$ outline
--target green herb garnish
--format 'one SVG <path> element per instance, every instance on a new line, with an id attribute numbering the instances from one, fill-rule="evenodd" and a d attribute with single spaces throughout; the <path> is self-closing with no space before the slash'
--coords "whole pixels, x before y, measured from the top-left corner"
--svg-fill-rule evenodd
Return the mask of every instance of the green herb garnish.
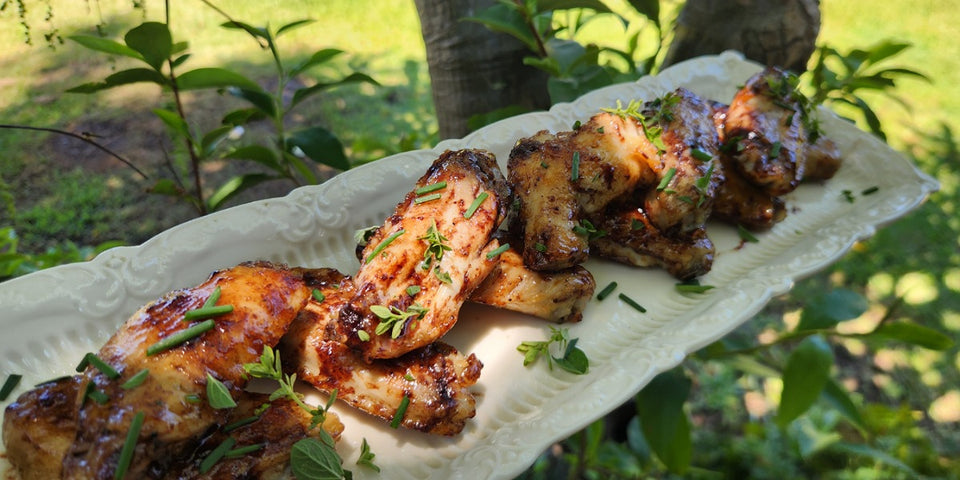
<path id="1" fill-rule="evenodd" d="M 486 254 L 486 259 L 491 260 L 496 257 L 508 250 L 510 247 L 509 242 L 501 245 L 497 248 L 491 251 Z"/>
<path id="2" fill-rule="evenodd" d="M 204 474 L 209 472 L 226 454 L 230 450 L 232 449 L 236 442 L 236 439 L 232 437 L 228 437 L 209 453 L 200 464 L 200 473 Z"/>
<path id="3" fill-rule="evenodd" d="M 270 379 L 274 380 L 280 385 L 270 396 L 270 400 L 285 397 L 293 401 L 302 409 L 312 416 L 310 429 L 322 424 L 325 419 L 325 414 L 336 399 L 336 390 L 333 391 L 325 406 L 311 407 L 304 402 L 301 394 L 297 393 L 294 388 L 297 378 L 296 374 L 283 374 L 280 355 L 271 347 L 267 345 L 263 349 L 258 363 L 247 363 L 243 365 L 245 372 L 252 377 Z M 321 434 L 325 434 L 325 432 L 321 430 Z"/>
<path id="4" fill-rule="evenodd" d="M 640 220 L 636 219 L 632 219 L 631 222 L 631 231 L 634 231 L 639 230 L 645 228 L 645 224 Z"/>
<path id="5" fill-rule="evenodd" d="M 741 225 L 737 224 L 737 232 L 740 239 L 747 242 L 755 243 L 759 242 L 758 238 L 751 233 L 751 232 Z"/>
<path id="6" fill-rule="evenodd" d="M 201 399 L 199 395 L 193 394 L 189 394 L 184 396 L 184 400 L 188 403 L 194 404 L 198 404 L 201 403 Z"/>
<path id="7" fill-rule="evenodd" d="M 426 314 L 428 310 L 415 302 L 404 311 L 399 310 L 395 305 L 388 308 L 382 305 L 372 305 L 369 310 L 381 320 L 375 330 L 375 335 L 382 335 L 388 331 L 391 331 L 391 338 L 398 338 L 402 332 L 404 326 L 409 319 L 419 320 Z"/>
<path id="8" fill-rule="evenodd" d="M 311 293 L 313 299 L 319 303 L 322 303 L 325 299 L 325 295 L 318 289 L 313 289 Z"/>
<path id="9" fill-rule="evenodd" d="M 354 239 L 356 244 L 362 246 L 366 246 L 369 242 L 370 238 L 372 238 L 380 227 L 381 226 L 373 226 L 365 228 L 356 230 L 354 234 Z"/>
<path id="10" fill-rule="evenodd" d="M 579 178 L 580 156 L 579 152 L 575 151 L 573 154 L 571 165 L 571 181 L 577 181 Z"/>
<path id="11" fill-rule="evenodd" d="M 464 219 L 470 219 L 483 202 L 489 195 L 488 193 L 484 191 L 479 194 L 474 200 L 468 208 L 464 214 Z"/>
<path id="12" fill-rule="evenodd" d="M 618 285 L 617 282 L 610 282 L 607 286 L 602 289 L 597 295 L 597 300 L 600 301 L 604 300 L 608 296 L 616 289 Z"/>
<path id="13" fill-rule="evenodd" d="M 399 406 L 390 424 L 390 427 L 396 429 L 399 427 L 402 421 L 409 404 L 410 400 L 408 395 L 404 394 Z"/>
<path id="14" fill-rule="evenodd" d="M 865 195 L 870 195 L 879 191 L 879 187 L 877 186 L 872 186 L 872 187 L 862 190 L 861 195 L 867 196 Z"/>
<path id="15" fill-rule="evenodd" d="M 91 365 L 110 379 L 115 379 L 120 377 L 120 373 L 93 353 L 87 353 L 84 358 L 84 360 L 80 365 Z M 78 367 L 79 371 L 83 371 Z"/>
<path id="16" fill-rule="evenodd" d="M 220 430 L 224 433 L 228 433 L 237 429 L 253 423 L 262 418 L 258 415 L 254 415 L 227 424 Z"/>
<path id="17" fill-rule="evenodd" d="M 453 249 L 450 246 L 444 243 L 449 240 L 439 232 L 435 220 L 424 235 L 417 239 L 427 241 L 427 246 L 423 255 L 424 259 L 422 264 L 424 270 L 429 269 L 434 263 L 434 261 L 439 262 L 442 258 L 445 252 Z"/>
<path id="18" fill-rule="evenodd" d="M 125 439 L 114 473 L 114 480 L 122 479 L 125 476 L 131 462 L 142 425 L 145 419 L 145 413 L 141 411 L 136 413 L 132 420 Z"/>
<path id="19" fill-rule="evenodd" d="M 621 292 L 618 296 L 619 299 L 641 313 L 646 313 L 647 310 L 633 299 Z"/>
<path id="20" fill-rule="evenodd" d="M 122 389 L 127 390 L 135 388 L 141 385 L 146 379 L 150 373 L 149 369 L 143 369 L 123 383 L 121 386 Z"/>
<path id="21" fill-rule="evenodd" d="M 578 234 L 587 236 L 589 240 L 600 238 L 606 235 L 606 231 L 597 229 L 588 219 L 581 219 L 578 225 L 573 227 L 573 231 Z"/>
<path id="22" fill-rule="evenodd" d="M 7 376 L 7 377 L 3 385 L 0 389 L 0 402 L 5 401 L 7 398 L 14 390 L 22 379 L 22 375 L 16 374 L 11 374 Z"/>
<path id="23" fill-rule="evenodd" d="M 436 183 L 424 186 L 416 189 L 415 191 L 415 195 L 422 195 L 444 189 L 447 185 L 446 181 L 442 181 Z"/>
<path id="24" fill-rule="evenodd" d="M 419 293 L 421 291 L 421 287 L 418 285 L 409 285 L 405 290 L 408 295 L 412 297 Z"/>
<path id="25" fill-rule="evenodd" d="M 381 471 L 379 466 L 373 463 L 375 455 L 371 450 L 367 441 L 364 437 L 362 441 L 360 454 L 356 462 L 357 465 L 364 466 L 373 470 L 379 473 Z"/>
<path id="26" fill-rule="evenodd" d="M 189 321 L 200 320 L 223 315 L 233 311 L 233 305 L 216 305 L 218 306 L 204 307 L 188 311 L 184 315 L 184 321 Z"/>
<path id="27" fill-rule="evenodd" d="M 357 337 L 362 341 L 366 342 L 370 340 L 370 335 L 364 330 L 361 329 L 357 331 Z"/>
<path id="28" fill-rule="evenodd" d="M 703 293 L 716 287 L 709 285 L 702 285 L 696 280 L 675 284 L 675 288 L 680 292 L 685 293 Z"/>
<path id="29" fill-rule="evenodd" d="M 265 447 L 267 443 L 258 443 L 235 448 L 228 451 L 224 454 L 224 458 L 234 458 L 242 456 L 259 450 Z"/>
<path id="30" fill-rule="evenodd" d="M 540 252 L 542 253 L 547 251 L 547 246 L 541 243 L 535 243 L 534 247 L 536 251 Z"/>
<path id="31" fill-rule="evenodd" d="M 206 374 L 206 391 L 208 404 L 215 409 L 220 409 L 233 408 L 237 406 L 228 389 L 224 384 L 209 373 Z"/>
<path id="32" fill-rule="evenodd" d="M 382 241 L 366 258 L 366 262 L 368 263 L 386 248 L 389 244 L 393 242 L 396 238 L 405 233 L 406 232 L 402 229 L 396 232 L 395 232 Z"/>
<path id="33" fill-rule="evenodd" d="M 775 141 L 772 145 L 769 156 L 770 158 L 774 159 L 779 157 L 782 147 L 782 145 L 780 141 Z"/>
<path id="34" fill-rule="evenodd" d="M 524 355 L 523 365 L 527 366 L 533 363 L 541 356 L 545 356 L 548 360 L 548 365 L 551 371 L 554 363 L 562 369 L 574 374 L 586 374 L 589 368 L 589 361 L 584 352 L 576 346 L 578 338 L 570 339 L 568 329 L 551 327 L 551 337 L 546 341 L 524 341 L 516 349 Z M 551 354 L 550 349 L 552 344 L 556 344 L 558 349 L 564 354 L 558 357 Z"/>
<path id="35" fill-rule="evenodd" d="M 852 191 L 846 189 L 841 192 L 841 193 L 845 200 L 850 203 L 854 203 L 855 199 L 855 197 Z"/>
<path id="36" fill-rule="evenodd" d="M 656 188 L 657 191 L 661 191 L 665 190 L 670 182 L 675 176 L 677 171 L 676 168 L 671 168 L 667 170 L 667 171 Z"/>
<path id="37" fill-rule="evenodd" d="M 442 195 L 440 193 L 431 194 L 419 197 L 416 197 L 414 201 L 415 204 L 420 204 L 440 199 Z"/>
<path id="38" fill-rule="evenodd" d="M 298 441 L 293 445 L 290 455 L 290 466 L 295 478 L 302 480 L 326 479 L 338 479 L 345 478 L 349 471 L 343 469 L 342 460 L 337 453 L 332 438 L 324 432 L 320 439 L 312 438 L 307 438 Z"/>
<path id="39" fill-rule="evenodd" d="M 704 162 L 709 161 L 714 157 L 710 153 L 705 151 L 698 148 L 691 148 L 691 154 L 695 159 Z"/>
<path id="40" fill-rule="evenodd" d="M 103 405 L 109 402 L 109 396 L 102 391 L 93 388 L 94 385 L 91 381 L 88 385 L 86 396 L 87 397 L 95 401 L 98 405 Z"/>
<path id="41" fill-rule="evenodd" d="M 214 328 L 215 324 L 214 320 L 209 319 L 202 322 L 194 324 L 187 328 L 162 339 L 156 343 L 148 347 L 146 351 L 146 356 L 151 356 L 177 346 L 199 336 L 208 331 Z"/>

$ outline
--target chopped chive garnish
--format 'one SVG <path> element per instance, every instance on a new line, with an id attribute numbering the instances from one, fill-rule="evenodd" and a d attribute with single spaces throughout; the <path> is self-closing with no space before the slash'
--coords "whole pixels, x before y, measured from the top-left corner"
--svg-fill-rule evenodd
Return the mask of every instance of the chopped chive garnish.
<path id="1" fill-rule="evenodd" d="M 410 296 L 414 296 L 420 292 L 422 288 L 418 285 L 411 285 L 406 288 L 406 293 Z"/>
<path id="2" fill-rule="evenodd" d="M 121 375 L 116 370 L 93 353 L 87 353 L 85 356 L 85 360 L 87 364 L 91 365 L 110 379 L 116 379 Z"/>
<path id="3" fill-rule="evenodd" d="M 705 162 L 710 160 L 713 158 L 711 154 L 705 151 L 698 148 L 692 148 L 691 151 L 691 155 L 697 160 Z"/>
<path id="4" fill-rule="evenodd" d="M 854 203 L 855 199 L 855 198 L 852 191 L 846 189 L 841 192 L 841 193 L 845 200 L 850 203 Z"/>
<path id="5" fill-rule="evenodd" d="M 602 127 L 598 127 L 596 131 L 601 134 L 604 133 L 604 127 L 600 126 Z"/>
<path id="6" fill-rule="evenodd" d="M 193 394 L 187 394 L 189 395 L 185 395 L 184 400 L 189 403 L 193 404 L 197 404 L 201 402 L 201 397 L 200 399 L 199 395 Z"/>
<path id="7" fill-rule="evenodd" d="M 370 340 L 370 336 L 369 333 L 362 329 L 357 331 L 357 336 L 361 341 L 366 342 Z"/>
<path id="8" fill-rule="evenodd" d="M 215 306 L 221 295 L 221 289 L 218 285 L 212 292 L 203 305 L 203 309 L 204 308 Z"/>
<path id="9" fill-rule="evenodd" d="M 222 428 L 222 433 L 228 433 L 242 427 L 253 423 L 260 419 L 260 415 L 256 415 L 248 417 L 229 423 Z"/>
<path id="10" fill-rule="evenodd" d="M 200 464 L 200 473 L 207 473 L 223 458 L 226 453 L 232 449 L 237 440 L 232 437 L 228 437 L 220 444 L 208 454 Z"/>
<path id="11" fill-rule="evenodd" d="M 411 373 L 407 372 L 404 376 L 404 379 L 408 381 L 414 381 L 415 379 L 415 378 Z"/>
<path id="12" fill-rule="evenodd" d="M 215 323 L 213 319 L 208 319 L 202 322 L 197 323 L 183 330 L 177 332 L 169 336 L 164 338 L 148 347 L 146 352 L 147 356 L 151 356 L 177 346 L 187 341 L 199 336 L 215 327 Z"/>
<path id="13" fill-rule="evenodd" d="M 141 385 L 146 379 L 150 373 L 149 369 L 144 369 L 139 372 L 130 378 L 125 382 L 120 387 L 125 390 L 129 390 Z"/>
<path id="14" fill-rule="evenodd" d="M 755 243 L 759 241 L 756 236 L 754 236 L 751 232 L 741 225 L 738 224 L 737 227 L 738 231 L 738 235 L 740 239 L 748 242 Z"/>
<path id="15" fill-rule="evenodd" d="M 448 185 L 445 181 L 441 181 L 436 183 L 424 186 L 416 189 L 415 193 L 417 196 L 437 191 L 443 189 Z"/>
<path id="16" fill-rule="evenodd" d="M 549 168 L 548 167 L 548 164 L 543 161 L 541 161 L 540 164 L 541 167 L 545 169 Z"/>
<path id="17" fill-rule="evenodd" d="M 615 282 L 611 282 L 605 287 L 597 294 L 597 300 L 602 301 L 608 296 L 616 289 L 618 284 L 614 281 Z"/>
<path id="18" fill-rule="evenodd" d="M 684 293 L 703 293 L 709 290 L 714 288 L 714 286 L 708 285 L 702 285 L 698 282 L 694 281 L 693 282 L 677 283 L 675 286 L 678 291 Z"/>
<path id="19" fill-rule="evenodd" d="M 540 243 L 535 243 L 534 248 L 539 252 L 546 252 L 547 248 L 544 244 Z"/>
<path id="20" fill-rule="evenodd" d="M 409 404 L 410 398 L 405 394 L 402 399 L 400 404 L 390 424 L 390 427 L 395 429 L 399 427 L 402 421 Z"/>
<path id="21" fill-rule="evenodd" d="M 17 386 L 22 378 L 22 375 L 16 374 L 10 374 L 6 379 L 3 385 L 0 389 L 0 402 L 5 401 Z"/>
<path id="22" fill-rule="evenodd" d="M 230 450 L 225 453 L 223 457 L 229 458 L 233 458 L 245 455 L 254 452 L 263 448 L 266 446 L 266 443 L 259 443 L 236 448 Z"/>
<path id="23" fill-rule="evenodd" d="M 88 356 L 90 353 L 84 355 L 79 364 L 76 366 L 75 371 L 79 373 L 83 372 L 89 364 L 89 358 Z"/>
<path id="24" fill-rule="evenodd" d="M 777 141 L 775 141 L 772 145 L 772 147 L 770 153 L 770 158 L 778 158 L 780 154 L 782 146 L 781 142 Z"/>
<path id="25" fill-rule="evenodd" d="M 184 321 L 188 321 L 201 320 L 226 314 L 233 311 L 233 305 L 215 305 L 217 306 L 203 307 L 185 312 L 184 317 Z"/>
<path id="26" fill-rule="evenodd" d="M 90 398 L 100 405 L 104 405 L 109 401 L 109 397 L 103 392 L 94 388 L 89 388 L 88 389 L 86 396 Z M 89 384 L 92 387 L 93 383 Z"/>
<path id="27" fill-rule="evenodd" d="M 236 407 L 237 405 L 235 401 L 232 397 L 228 388 L 219 380 L 214 377 L 208 372 L 206 378 L 207 382 L 206 385 L 207 401 L 211 408 L 218 409 L 224 409 Z"/>
<path id="28" fill-rule="evenodd" d="M 645 313 L 647 310 L 630 297 L 622 293 L 621 292 L 618 296 L 619 299 L 626 303 L 633 308 L 642 313 Z"/>
<path id="29" fill-rule="evenodd" d="M 312 296 L 317 302 L 322 303 L 325 299 L 325 295 L 318 289 L 313 289 L 312 292 Z"/>
<path id="30" fill-rule="evenodd" d="M 631 230 L 634 231 L 639 230 L 645 228 L 645 224 L 641 221 L 634 218 L 631 222 Z"/>
<path id="31" fill-rule="evenodd" d="M 464 214 L 464 218 L 470 219 L 479 207 L 483 202 L 489 195 L 487 192 L 481 192 L 475 199 Z"/>
<path id="32" fill-rule="evenodd" d="M 582 124 L 580 120 L 576 120 L 573 125 L 572 130 L 578 130 L 581 126 Z"/>
<path id="33" fill-rule="evenodd" d="M 489 260 L 494 258 L 498 256 L 510 248 L 509 242 L 500 246 L 496 249 L 486 254 L 486 258 Z"/>
<path id="34" fill-rule="evenodd" d="M 574 152 L 572 157 L 571 176 L 571 181 L 578 181 L 579 177 L 580 155 L 579 152 Z"/>
<path id="35" fill-rule="evenodd" d="M 136 413 L 132 421 L 127 433 L 114 474 L 114 479 L 122 479 L 126 473 L 132 460 L 136 445 L 145 417 L 145 413 L 141 411 Z"/>
<path id="36" fill-rule="evenodd" d="M 658 191 L 662 191 L 667 188 L 668 185 L 675 175 L 676 173 L 676 168 L 669 168 L 661 180 L 656 189 Z"/>
<path id="37" fill-rule="evenodd" d="M 405 230 L 402 229 L 396 232 L 395 232 L 382 241 L 367 257 L 366 260 L 368 263 L 387 247 L 391 243 L 399 236 L 405 233 Z"/>
<path id="38" fill-rule="evenodd" d="M 879 186 L 873 186 L 863 190 L 861 193 L 863 195 L 869 195 L 875 193 L 879 190 Z"/>
<path id="39" fill-rule="evenodd" d="M 416 204 L 420 204 L 440 199 L 442 195 L 440 193 L 436 193 L 430 195 L 422 196 L 415 198 L 414 203 Z"/>

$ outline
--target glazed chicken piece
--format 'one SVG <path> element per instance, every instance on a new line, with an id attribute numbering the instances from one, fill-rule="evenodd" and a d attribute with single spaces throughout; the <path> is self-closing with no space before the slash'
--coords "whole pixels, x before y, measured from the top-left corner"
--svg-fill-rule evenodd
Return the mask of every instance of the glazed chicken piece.
<path id="1" fill-rule="evenodd" d="M 76 436 L 76 403 L 81 382 L 81 376 L 70 376 L 44 383 L 26 392 L 6 407 L 3 419 L 3 441 L 6 448 L 6 456 L 17 470 L 22 480 L 44 480 L 61 478 L 63 458 Z"/>
<path id="2" fill-rule="evenodd" d="M 725 143 L 734 143 L 735 148 L 731 148 L 737 170 L 750 182 L 772 195 L 779 196 L 793 191 L 804 178 L 807 165 L 805 150 L 810 137 L 815 134 L 805 122 L 808 117 L 806 101 L 795 89 L 794 77 L 780 69 L 769 67 L 750 78 L 742 89 L 736 93 L 727 111 L 724 126 Z"/>
<path id="3" fill-rule="evenodd" d="M 815 141 L 807 143 L 805 153 L 806 164 L 804 180 L 826 180 L 832 178 L 840 168 L 841 164 L 841 154 L 836 143 L 820 134 L 816 137 Z"/>
<path id="4" fill-rule="evenodd" d="M 482 365 L 473 354 L 466 356 L 438 341 L 393 359 L 365 361 L 361 353 L 348 347 L 336 324 L 339 311 L 347 305 L 356 291 L 350 279 L 337 272 L 330 272 L 319 288 L 323 294 L 323 302 L 311 301 L 300 314 L 283 340 L 281 349 L 287 365 L 296 365 L 298 377 L 324 392 L 337 391 L 337 399 L 384 420 L 393 421 L 406 397 L 408 404 L 398 425 L 432 434 L 455 435 L 462 430 L 467 420 L 475 416 L 475 399 L 467 389 L 478 381 Z"/>
<path id="5" fill-rule="evenodd" d="M 578 195 L 571 180 L 573 152 L 569 144 L 570 132 L 562 132 L 556 135 L 543 130 L 533 136 L 519 140 L 510 153 L 508 164 L 508 176 L 519 202 L 519 211 L 511 228 L 523 241 L 523 261 L 529 268 L 539 271 L 552 271 L 571 267 L 585 261 L 589 254 L 588 236 L 579 232 L 581 216 Z"/>
<path id="6" fill-rule="evenodd" d="M 202 441 L 184 465 L 172 469 L 166 478 L 170 480 L 198 480 L 205 479 L 230 480 L 239 478 L 265 480 L 291 478 L 288 470 L 291 449 L 296 442 L 306 438 L 318 438 L 321 428 L 334 439 L 338 439 L 344 428 L 338 417 L 330 412 L 326 413 L 322 426 L 311 429 L 312 417 L 293 401 L 287 398 L 282 398 L 269 402 L 269 395 L 245 392 L 237 402 L 238 406 L 231 411 L 230 426 L 246 423 L 226 431 L 219 430 Z M 243 455 L 224 457 L 205 472 L 202 463 L 212 451 L 228 439 L 232 437 L 233 449 L 246 447 L 259 448 Z M 257 410 L 265 403 L 270 403 L 270 407 L 258 414 Z"/>
<path id="7" fill-rule="evenodd" d="M 160 478 L 209 430 L 226 424 L 231 417 L 231 408 L 215 409 L 208 404 L 207 385 L 210 377 L 219 380 L 236 399 L 247 382 L 243 364 L 258 361 L 264 345 L 275 345 L 310 296 L 311 288 L 304 282 L 302 273 L 264 263 L 252 263 L 217 272 L 199 286 L 173 292 L 137 311 L 103 346 L 97 356 L 119 374 L 115 379 L 94 366 L 88 366 L 82 374 L 78 404 L 76 436 L 63 459 L 63 478 L 113 478 L 133 418 L 143 413 L 143 421 L 128 472 L 128 478 Z M 232 310 L 209 320 L 213 325 L 211 329 L 190 340 L 159 352 L 147 351 L 157 342 L 208 320 L 184 320 L 188 311 L 201 308 L 218 288 L 221 295 L 215 305 L 232 305 Z M 134 388 L 125 389 L 120 386 L 145 368 L 150 371 L 143 383 Z M 102 404 L 88 396 L 93 391 L 102 393 L 107 400 Z"/>
<path id="8" fill-rule="evenodd" d="M 733 160 L 728 155 L 721 155 L 720 162 L 724 169 L 724 180 L 717 192 L 713 209 L 712 217 L 731 224 L 740 225 L 751 230 L 761 230 L 768 229 L 786 217 L 786 208 L 783 200 L 766 192 L 745 180 L 732 164 Z"/>
<path id="9" fill-rule="evenodd" d="M 652 225 L 665 234 L 686 234 L 702 228 L 711 211 L 718 186 L 722 183 L 722 170 L 717 165 L 719 141 L 710 106 L 707 102 L 686 89 L 680 88 L 673 92 L 645 104 L 641 112 L 647 135 L 642 147 L 649 155 L 659 159 L 659 165 L 656 169 L 659 181 L 655 188 L 647 190 L 643 203 L 643 209 Z M 650 141 L 650 137 L 659 139 L 657 143 Z"/>
<path id="10" fill-rule="evenodd" d="M 491 154 L 476 150 L 446 151 L 433 164 L 387 220 L 372 236 L 362 254 L 361 266 L 354 280 L 356 294 L 341 311 L 337 327 L 348 346 L 361 351 L 365 359 L 394 358 L 434 342 L 455 324 L 461 306 L 473 291 L 494 268 L 496 261 L 485 257 L 500 245 L 492 236 L 501 223 L 511 202 L 510 189 Z M 419 289 L 415 297 L 407 294 L 410 287 Z M 466 215 L 475 201 L 479 201 L 475 210 Z"/>
<path id="11" fill-rule="evenodd" d="M 688 280 L 707 273 L 712 265 L 715 248 L 702 227 L 681 235 L 666 235 L 659 231 L 646 215 L 642 208 L 628 205 L 616 205 L 610 207 L 604 214 L 593 220 L 597 227 L 606 234 L 591 241 L 591 247 L 598 255 L 631 265 L 642 267 L 662 267 L 673 276 L 681 280 Z"/>
<path id="12" fill-rule="evenodd" d="M 525 267 L 521 253 L 514 248 L 510 248 L 499 256 L 499 261 L 495 269 L 473 293 L 470 297 L 470 301 L 530 315 L 556 323 L 581 321 L 583 310 L 595 291 L 595 282 L 591 273 L 581 266 L 575 266 L 562 270 L 550 272 L 538 272 Z"/>

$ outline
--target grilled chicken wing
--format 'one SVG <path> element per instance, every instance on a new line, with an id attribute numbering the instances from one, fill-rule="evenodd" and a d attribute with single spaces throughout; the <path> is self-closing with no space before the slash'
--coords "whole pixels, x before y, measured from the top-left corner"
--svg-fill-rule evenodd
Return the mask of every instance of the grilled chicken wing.
<path id="1" fill-rule="evenodd" d="M 750 78 L 742 89 L 736 93 L 727 111 L 724 126 L 725 142 L 734 142 L 733 154 L 737 169 L 747 180 L 773 195 L 782 195 L 794 190 L 804 177 L 806 168 L 806 144 L 811 133 L 804 125 L 804 119 L 808 114 L 802 97 L 796 92 L 788 74 L 781 70 L 770 67 Z"/>
<path id="2" fill-rule="evenodd" d="M 112 478 L 128 431 L 135 416 L 142 412 L 144 419 L 128 472 L 129 478 L 159 478 L 209 429 L 225 424 L 230 419 L 230 409 L 214 409 L 208 404 L 206 390 L 209 375 L 218 380 L 236 397 L 245 385 L 244 363 L 257 362 L 264 345 L 275 345 L 310 296 L 310 289 L 304 282 L 301 273 L 263 263 L 242 265 L 215 273 L 200 286 L 174 292 L 139 310 L 113 335 L 99 352 L 98 357 L 118 371 L 120 377 L 112 379 L 91 365 L 82 374 L 76 436 L 63 461 L 63 478 Z M 189 341 L 152 355 L 146 354 L 147 347 L 190 326 L 184 318 L 187 311 L 200 308 L 218 286 L 222 294 L 217 305 L 233 305 L 233 311 L 216 317 L 212 329 Z M 124 390 L 121 385 L 143 369 L 151 372 L 140 386 Z M 101 392 L 109 399 L 102 404 L 85 397 L 91 390 Z"/>
<path id="3" fill-rule="evenodd" d="M 722 155 L 720 161 L 724 168 L 725 180 L 718 189 L 712 213 L 713 217 L 732 224 L 741 225 L 746 228 L 754 230 L 767 229 L 784 219 L 786 215 L 786 208 L 783 200 L 766 192 L 745 180 L 732 164 L 733 160 L 726 155 Z"/>
<path id="4" fill-rule="evenodd" d="M 3 441 L 6 448 L 6 456 L 19 473 L 21 480 L 44 480 L 61 478 L 63 458 L 76 436 L 76 403 L 81 382 L 81 376 L 73 376 L 59 379 L 39 385 L 34 389 L 24 393 L 14 402 L 7 406 L 3 420 Z"/>
<path id="5" fill-rule="evenodd" d="M 642 267 L 662 267 L 675 277 L 682 280 L 691 279 L 708 272 L 711 268 L 715 249 L 703 227 L 681 235 L 666 235 L 659 231 L 640 207 L 618 205 L 610 207 L 603 215 L 595 219 L 596 227 L 605 231 L 605 235 L 591 241 L 591 247 L 598 255 L 624 263 Z"/>
<path id="6" fill-rule="evenodd" d="M 533 136 L 519 140 L 510 153 L 508 164 L 508 176 L 519 202 L 520 207 L 515 224 L 511 227 L 523 241 L 523 262 L 531 269 L 541 271 L 561 270 L 579 264 L 587 259 L 589 252 L 588 237 L 577 231 L 581 219 L 578 195 L 571 180 L 573 152 L 569 144 L 570 131 L 555 135 L 542 131 Z"/>
<path id="7" fill-rule="evenodd" d="M 470 294 L 494 268 L 496 262 L 486 258 L 486 254 L 499 246 L 492 236 L 503 220 L 510 202 L 510 190 L 492 155 L 482 151 L 462 150 L 443 153 L 417 182 L 417 189 L 428 189 L 444 181 L 446 186 L 428 194 L 440 196 L 434 200 L 421 202 L 416 191 L 410 192 L 372 237 L 364 250 L 360 268 L 355 278 L 356 293 L 341 312 L 337 325 L 348 346 L 361 351 L 366 359 L 396 357 L 433 342 L 447 332 L 456 322 L 460 307 Z M 465 215 L 475 199 L 487 195 L 468 219 Z M 419 287 L 419 292 L 415 298 L 407 293 L 408 287 Z"/>
<path id="8" fill-rule="evenodd" d="M 804 180 L 824 180 L 832 178 L 840 168 L 841 164 L 841 158 L 839 148 L 833 141 L 820 134 L 815 140 L 806 144 L 805 156 L 806 164 Z"/>
<path id="9" fill-rule="evenodd" d="M 595 282 L 591 273 L 581 266 L 575 266 L 562 270 L 551 272 L 538 272 L 525 267 L 521 253 L 512 248 L 500 255 L 496 268 L 472 294 L 469 300 L 475 302 L 522 313 L 558 323 L 580 321 L 583 310 L 595 290 Z"/>
<path id="10" fill-rule="evenodd" d="M 324 295 L 323 302 L 311 301 L 298 317 L 283 340 L 282 350 L 289 365 L 296 365 L 299 378 L 328 393 L 336 390 L 338 399 L 372 415 L 388 420 L 394 419 L 406 397 L 408 403 L 400 424 L 404 427 L 441 435 L 454 435 L 462 430 L 466 421 L 475 415 L 475 400 L 467 389 L 477 381 L 483 364 L 473 355 L 466 356 L 439 341 L 392 359 L 366 361 L 359 352 L 349 348 L 336 326 L 339 311 L 345 307 L 354 293 L 352 282 L 340 274 L 332 272 L 320 288 Z"/>
<path id="11" fill-rule="evenodd" d="M 716 164 L 719 142 L 710 107 L 708 103 L 686 89 L 681 88 L 645 105 L 642 111 L 645 128 L 650 136 L 659 137 L 659 145 L 645 138 L 644 149 L 660 161 L 657 170 L 660 182 L 656 187 L 647 191 L 644 201 L 643 208 L 651 223 L 661 232 L 685 234 L 702 228 L 711 210 L 717 189 L 722 180 L 722 171 Z"/>

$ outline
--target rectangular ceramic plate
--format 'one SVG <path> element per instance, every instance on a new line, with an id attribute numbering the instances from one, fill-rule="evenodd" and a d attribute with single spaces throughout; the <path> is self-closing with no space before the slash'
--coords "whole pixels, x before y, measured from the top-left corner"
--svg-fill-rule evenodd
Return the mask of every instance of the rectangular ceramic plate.
<path id="1" fill-rule="evenodd" d="M 786 220 L 758 236 L 760 242 L 742 245 L 733 227 L 710 223 L 707 229 L 717 248 L 713 270 L 700 280 L 716 287 L 705 294 L 680 294 L 674 288 L 675 281 L 662 271 L 635 268 L 593 259 L 586 264 L 601 288 L 611 281 L 648 310 L 642 314 L 614 297 L 589 303 L 582 322 L 569 329 L 591 361 L 590 373 L 579 377 L 539 364 L 526 369 L 515 347 L 523 340 L 545 340 L 549 328 L 535 318 L 468 304 L 447 341 L 466 353 L 475 353 L 485 366 L 476 390 L 479 399 L 476 416 L 456 438 L 440 438 L 409 431 L 397 431 L 342 404 L 333 406 L 347 427 L 338 449 L 357 479 L 378 477 L 370 471 L 354 465 L 363 438 L 367 438 L 386 477 L 396 479 L 511 478 L 524 470 L 551 443 L 572 434 L 635 395 L 657 373 L 673 367 L 689 353 L 723 336 L 759 311 L 772 296 L 788 291 L 796 279 L 826 266 L 844 254 L 854 242 L 872 235 L 877 227 L 907 213 L 938 187 L 936 182 L 877 139 L 827 111 L 820 112 L 824 129 L 840 146 L 845 162 L 835 178 L 823 184 L 804 185 L 786 198 L 789 213 Z M 713 100 L 729 102 L 738 86 L 761 68 L 733 53 L 690 60 L 634 83 L 610 86 L 544 112 L 506 119 L 459 140 L 444 141 L 434 149 L 398 154 L 344 173 L 321 185 L 297 189 L 286 197 L 246 204 L 176 226 L 138 247 L 113 248 L 89 262 L 63 266 L 0 283 L 0 380 L 14 372 L 25 376 L 11 400 L 37 382 L 71 373 L 84 352 L 96 350 L 132 312 L 170 290 L 199 284 L 213 271 L 248 260 L 263 259 L 299 266 L 337 268 L 352 275 L 356 270 L 353 237 L 355 229 L 380 224 L 434 159 L 445 149 L 480 148 L 494 152 L 503 168 L 515 141 L 541 130 L 562 131 L 619 101 L 650 100 L 682 86 Z M 855 202 L 846 201 L 843 191 L 855 192 Z M 858 194 L 871 187 L 879 187 L 873 195 Z"/>

